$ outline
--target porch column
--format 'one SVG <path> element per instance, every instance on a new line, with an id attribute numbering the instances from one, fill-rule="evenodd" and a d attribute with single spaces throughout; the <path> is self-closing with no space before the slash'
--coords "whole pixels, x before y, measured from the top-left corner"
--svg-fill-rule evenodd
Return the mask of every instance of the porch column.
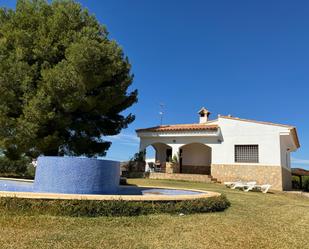
<path id="1" fill-rule="evenodd" d="M 178 165 L 172 165 L 171 161 L 169 164 L 169 165 L 165 165 L 167 166 L 165 170 L 170 171 L 166 173 L 180 173 L 179 163 Z M 178 156 L 177 157 L 179 161 L 179 148 L 183 145 L 177 144 L 168 144 L 172 149 L 172 159 L 174 156 Z M 168 170 L 168 166 L 169 166 L 170 169 Z"/>
<path id="2" fill-rule="evenodd" d="M 148 145 L 144 143 L 142 139 L 140 138 L 139 152 L 141 152 L 145 150 L 146 150 L 146 149 Z M 146 159 L 145 156 L 146 156 L 145 154 L 143 159 L 145 160 Z"/>

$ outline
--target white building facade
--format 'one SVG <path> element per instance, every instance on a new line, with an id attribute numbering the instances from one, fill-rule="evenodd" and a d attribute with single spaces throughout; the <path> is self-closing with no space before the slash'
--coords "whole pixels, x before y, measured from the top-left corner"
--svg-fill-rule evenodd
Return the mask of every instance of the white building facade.
<path id="1" fill-rule="evenodd" d="M 148 146 L 152 146 L 156 152 L 155 160 L 162 164 L 163 171 L 167 164 L 173 157 L 177 156 L 179 166 L 173 173 L 200 174 L 206 174 L 211 176 L 222 182 L 239 180 L 250 181 L 256 181 L 260 184 L 272 184 L 272 189 L 279 190 L 287 190 L 291 188 L 291 172 L 290 153 L 296 150 L 300 147 L 298 138 L 296 128 L 292 126 L 242 119 L 229 116 L 219 116 L 214 120 L 208 120 L 210 112 L 203 107 L 199 112 L 201 122 L 194 124 L 166 125 L 136 130 L 137 134 L 140 138 L 140 150 L 145 150 Z"/>

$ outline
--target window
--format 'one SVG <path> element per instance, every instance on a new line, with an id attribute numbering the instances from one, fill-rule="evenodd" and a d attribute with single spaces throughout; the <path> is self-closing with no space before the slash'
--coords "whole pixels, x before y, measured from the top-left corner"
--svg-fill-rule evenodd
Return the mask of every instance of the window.
<path id="1" fill-rule="evenodd" d="M 235 145 L 235 162 L 239 162 L 254 163 L 258 163 L 259 161 L 258 145 Z"/>

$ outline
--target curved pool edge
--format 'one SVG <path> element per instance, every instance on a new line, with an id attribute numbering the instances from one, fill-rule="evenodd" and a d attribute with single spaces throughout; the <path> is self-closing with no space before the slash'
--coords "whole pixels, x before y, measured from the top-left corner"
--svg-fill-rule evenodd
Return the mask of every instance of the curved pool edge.
<path id="1" fill-rule="evenodd" d="M 83 194 L 72 194 L 50 193 L 28 192 L 0 191 L 0 197 L 22 198 L 37 199 L 46 199 L 53 200 L 51 199 L 68 200 L 109 200 L 109 201 L 113 200 L 134 201 L 176 201 L 187 200 L 204 199 L 212 197 L 216 197 L 221 196 L 221 193 L 215 192 L 196 189 L 181 188 L 175 187 L 155 186 L 141 185 L 140 185 L 134 187 L 138 187 L 164 189 L 177 190 L 194 191 L 202 194 L 186 195 L 150 195 L 152 194 L 144 195 L 105 195 Z M 124 186 L 129 188 L 131 186 Z"/>
<path id="2" fill-rule="evenodd" d="M 35 181 L 31 179 L 16 178 L 4 177 L 0 177 L 0 180 L 6 181 L 10 181 L 23 182 L 27 182 L 32 183 Z"/>

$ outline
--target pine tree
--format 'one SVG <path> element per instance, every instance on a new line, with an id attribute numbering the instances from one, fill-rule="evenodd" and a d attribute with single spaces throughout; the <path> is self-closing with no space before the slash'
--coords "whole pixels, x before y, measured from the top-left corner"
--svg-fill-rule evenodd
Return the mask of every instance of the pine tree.
<path id="1" fill-rule="evenodd" d="M 0 148 L 4 155 L 13 160 L 17 160 L 23 155 L 34 157 L 41 155 L 81 155 L 90 156 L 105 155 L 111 143 L 103 138 L 108 135 L 116 135 L 135 119 L 133 114 L 125 115 L 121 113 L 137 101 L 137 91 L 128 92 L 128 87 L 132 84 L 133 76 L 130 70 L 131 66 L 119 45 L 108 37 L 108 31 L 98 21 L 77 3 L 70 1 L 60 0 L 49 3 L 43 0 L 18 0 L 15 10 L 0 8 Z"/>

